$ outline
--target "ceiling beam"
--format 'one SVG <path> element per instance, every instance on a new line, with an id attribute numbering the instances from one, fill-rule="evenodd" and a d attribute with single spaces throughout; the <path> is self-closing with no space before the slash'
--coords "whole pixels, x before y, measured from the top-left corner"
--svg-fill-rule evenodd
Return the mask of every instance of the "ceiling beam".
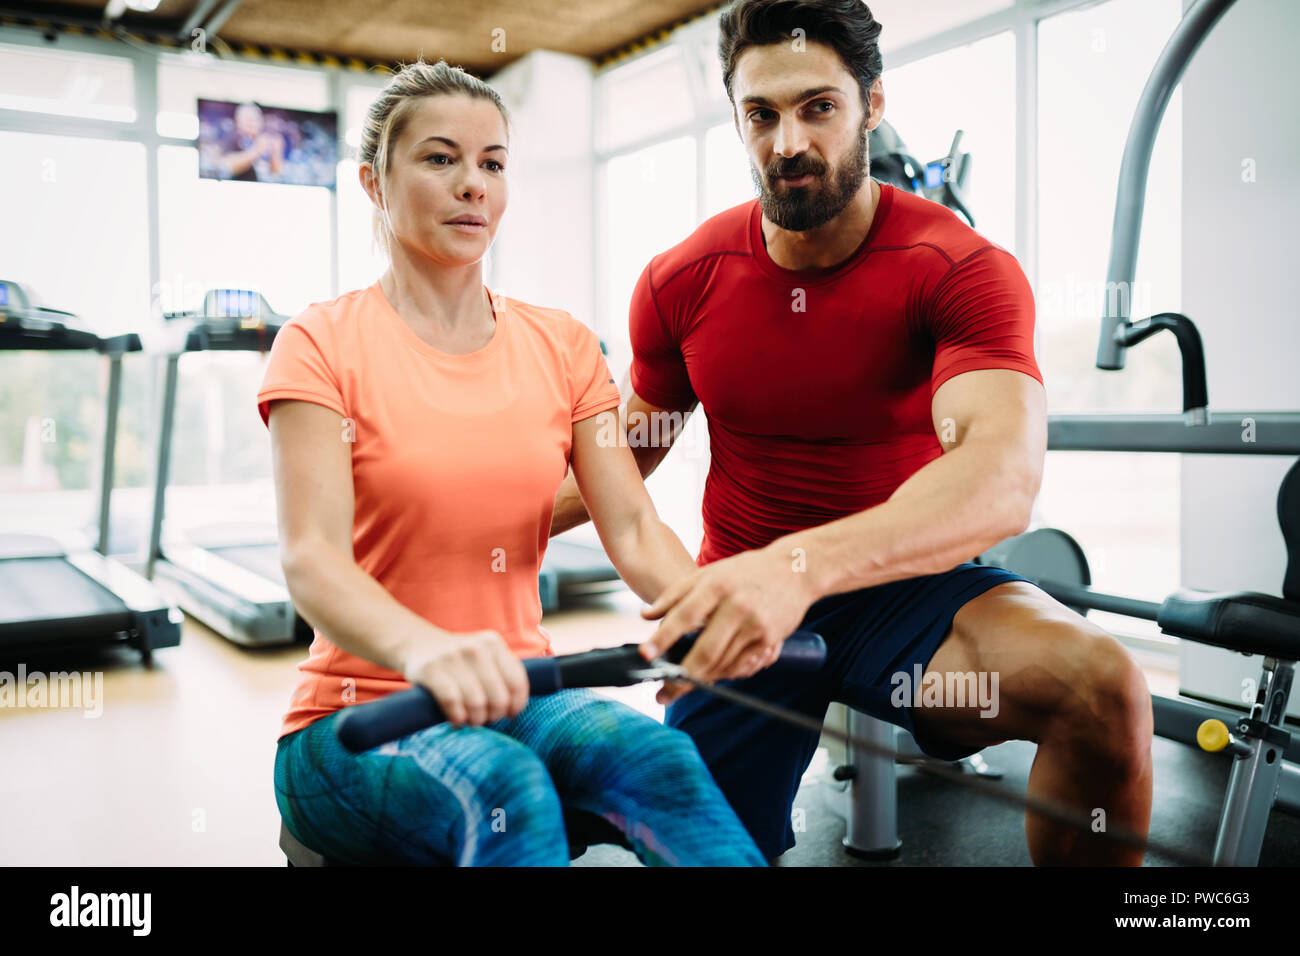
<path id="1" fill-rule="evenodd" d="M 242 0 L 225 0 L 225 2 L 210 19 L 205 28 L 210 34 L 218 34 L 221 28 L 229 17 L 239 5 Z"/>
<path id="2" fill-rule="evenodd" d="M 191 40 L 193 30 L 201 26 L 219 0 L 199 0 L 176 34 L 177 40 Z"/>

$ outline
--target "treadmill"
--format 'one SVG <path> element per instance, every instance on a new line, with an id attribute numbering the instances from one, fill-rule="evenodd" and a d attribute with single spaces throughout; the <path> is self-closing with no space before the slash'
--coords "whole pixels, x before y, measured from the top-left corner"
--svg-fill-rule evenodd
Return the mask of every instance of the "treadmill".
<path id="1" fill-rule="evenodd" d="M 543 614 L 561 609 L 573 598 L 588 594 L 601 593 L 626 587 L 601 545 L 588 543 L 573 533 L 587 530 L 580 527 L 563 533 L 572 537 L 557 536 L 550 539 L 540 567 L 539 588 Z"/>
<path id="2" fill-rule="evenodd" d="M 294 609 L 283 575 L 276 538 L 265 529 L 230 525 L 209 527 L 182 540 L 163 539 L 165 500 L 170 464 L 180 358 L 187 353 L 210 351 L 266 352 L 288 317 L 274 312 L 260 293 L 234 289 L 208 290 L 199 310 L 166 314 L 165 319 L 181 332 L 178 342 L 167 350 L 158 428 L 153 506 L 145 574 L 186 612 L 232 642 L 247 647 L 280 645 L 311 640 L 312 628 Z"/>
<path id="3" fill-rule="evenodd" d="M 36 306 L 21 284 L 0 279 L 0 351 L 55 350 L 94 351 L 106 357 L 109 371 L 103 434 L 104 443 L 99 488 L 97 545 L 94 550 L 68 551 L 57 540 L 40 535 L 0 533 L 0 660 L 13 661 L 44 652 L 113 644 L 136 648 L 148 664 L 154 649 L 180 645 L 182 616 L 147 580 L 107 556 L 123 353 L 142 350 L 138 334 L 102 338 L 81 325 L 73 314 Z"/>

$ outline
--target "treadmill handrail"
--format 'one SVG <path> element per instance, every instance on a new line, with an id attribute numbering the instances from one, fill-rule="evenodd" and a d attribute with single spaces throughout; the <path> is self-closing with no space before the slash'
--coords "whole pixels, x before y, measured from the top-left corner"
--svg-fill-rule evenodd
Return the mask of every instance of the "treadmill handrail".
<path id="1" fill-rule="evenodd" d="M 145 576 L 152 580 L 158 562 L 164 559 L 162 534 L 165 517 L 166 490 L 169 483 L 175 410 L 179 383 L 179 359 L 184 353 L 210 351 L 235 351 L 266 352 L 289 317 L 270 310 L 263 297 L 258 316 L 207 315 L 202 309 L 163 313 L 167 322 L 188 323 L 180 346 L 168 346 L 159 398 L 152 500 L 149 537 L 144 558 Z M 210 293 L 205 296 L 205 303 L 212 297 Z"/>
<path id="2" fill-rule="evenodd" d="M 1106 288 L 1120 290 L 1121 294 L 1106 296 L 1108 304 L 1102 318 L 1096 365 L 1098 369 L 1115 370 L 1124 368 L 1125 346 L 1117 338 L 1117 332 L 1129 323 L 1131 301 L 1150 164 L 1156 137 L 1169 99 L 1202 41 L 1235 0 L 1197 0 L 1180 21 L 1158 58 L 1139 99 L 1125 146 L 1119 176 Z"/>

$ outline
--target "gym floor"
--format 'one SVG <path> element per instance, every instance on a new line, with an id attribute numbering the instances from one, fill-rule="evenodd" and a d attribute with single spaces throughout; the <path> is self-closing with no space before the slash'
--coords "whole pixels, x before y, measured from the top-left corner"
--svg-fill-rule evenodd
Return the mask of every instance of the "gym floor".
<path id="1" fill-rule="evenodd" d="M 28 671 L 103 670 L 103 715 L 90 719 L 79 710 L 4 708 L 0 713 L 0 738 L 8 765 L 20 769 L 0 775 L 0 858 L 7 865 L 112 866 L 283 866 L 271 780 L 276 735 L 305 646 L 249 651 L 228 643 L 197 622 L 187 619 L 181 647 L 158 651 L 152 670 L 142 667 L 136 654 L 125 651 L 27 662 Z M 901 770 L 899 804 L 902 853 L 891 865 L 1029 865 L 1020 811 L 988 801 L 911 770 Z M 1228 762 L 1162 739 L 1155 740 L 1156 800 L 1151 836 L 1191 851 L 1210 851 Z M 845 824 L 833 808 L 841 795 L 828 773 L 843 753 L 839 744 L 830 741 L 807 775 L 795 805 L 805 811 L 806 832 L 780 862 L 784 866 L 881 865 L 852 858 L 840 846 Z M 639 599 L 625 591 L 582 599 L 577 607 L 544 619 L 559 654 L 644 639 L 650 626 L 638 617 Z M 1260 863 L 1277 865 L 1300 860 L 1300 821 L 1275 811 Z M 1004 784 L 1023 793 L 1035 747 L 1027 742 L 1012 742 L 984 751 L 986 761 L 1004 771 Z M 662 717 L 652 684 L 606 691 L 651 716 Z M 614 846 L 597 846 L 576 861 L 576 865 L 640 865 L 632 854 Z M 1175 685 L 1173 674 L 1147 669 L 1153 691 L 1169 693 Z M 1149 866 L 1165 862 L 1152 853 Z"/>

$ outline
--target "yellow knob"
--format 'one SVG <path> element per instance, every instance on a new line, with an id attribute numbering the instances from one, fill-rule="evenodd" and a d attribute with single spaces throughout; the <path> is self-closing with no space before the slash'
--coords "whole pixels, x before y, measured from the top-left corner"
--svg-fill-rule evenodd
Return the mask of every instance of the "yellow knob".
<path id="1" fill-rule="evenodd" d="M 1198 726 L 1197 737 L 1198 745 L 1207 752 L 1218 752 L 1227 747 L 1230 741 L 1230 736 L 1227 726 L 1219 719 L 1208 719 Z"/>

